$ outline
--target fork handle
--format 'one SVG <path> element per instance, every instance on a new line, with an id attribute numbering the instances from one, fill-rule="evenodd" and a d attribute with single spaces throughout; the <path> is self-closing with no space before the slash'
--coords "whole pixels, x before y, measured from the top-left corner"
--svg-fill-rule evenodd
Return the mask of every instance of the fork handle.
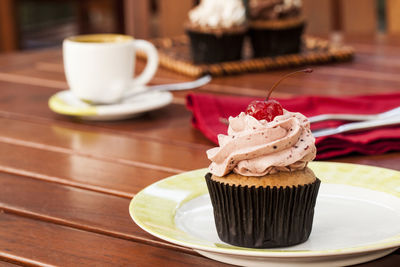
<path id="1" fill-rule="evenodd" d="M 379 127 L 394 125 L 400 124 L 400 116 L 395 116 L 397 117 L 391 117 L 386 119 L 378 120 L 365 121 L 345 124 L 340 126 L 336 128 L 324 129 L 313 131 L 313 136 L 318 137 L 332 135 L 347 132 L 362 130 L 366 130 Z"/>
<path id="2" fill-rule="evenodd" d="M 340 120 L 357 121 L 372 120 L 385 119 L 394 116 L 400 116 L 400 107 L 397 107 L 382 113 L 376 114 L 325 114 L 319 115 L 312 117 L 309 118 L 310 123 L 321 122 L 321 121 L 332 120 Z"/>
<path id="3" fill-rule="evenodd" d="M 312 123 L 330 120 L 341 120 L 354 121 L 358 121 L 371 120 L 375 118 L 375 116 L 373 115 L 367 115 L 349 114 L 322 114 L 324 115 L 320 115 L 314 116 L 309 118 L 310 123 Z"/>
<path id="4" fill-rule="evenodd" d="M 400 123 L 400 116 L 395 116 L 397 117 L 386 118 L 388 119 L 376 120 L 367 121 L 352 123 L 342 125 L 337 128 L 339 132 L 347 132 L 357 130 L 364 130 L 379 127 L 386 126 L 395 125 Z"/>

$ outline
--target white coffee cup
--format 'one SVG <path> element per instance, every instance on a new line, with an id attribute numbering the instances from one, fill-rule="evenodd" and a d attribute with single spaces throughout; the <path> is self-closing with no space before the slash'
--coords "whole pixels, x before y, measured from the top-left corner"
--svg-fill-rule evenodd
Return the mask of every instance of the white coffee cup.
<path id="1" fill-rule="evenodd" d="M 141 89 L 145 84 L 149 82 L 156 72 L 158 65 L 158 56 L 156 48 L 149 42 L 142 40 L 136 40 L 130 36 L 115 34 L 93 34 L 89 35 L 82 35 L 70 37 L 64 40 L 63 45 L 63 56 L 65 73 L 68 84 L 73 94 L 82 100 L 105 104 L 114 103 L 122 99 L 125 95 Z M 143 50 L 147 55 L 147 64 L 142 73 L 138 77 L 133 77 L 135 62 L 135 53 L 136 49 Z"/>

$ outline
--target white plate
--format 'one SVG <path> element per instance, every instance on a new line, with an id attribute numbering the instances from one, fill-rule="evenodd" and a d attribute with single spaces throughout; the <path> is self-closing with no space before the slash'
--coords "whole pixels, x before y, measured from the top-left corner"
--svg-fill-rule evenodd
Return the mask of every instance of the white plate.
<path id="1" fill-rule="evenodd" d="M 110 120 L 117 120 L 129 118 L 137 116 L 145 112 L 161 108 L 171 103 L 173 98 L 171 93 L 166 91 L 160 92 L 155 91 L 141 94 L 131 98 L 123 99 L 120 103 L 105 105 L 92 105 L 78 99 L 68 89 L 57 93 L 50 98 L 48 103 L 51 110 L 60 114 L 78 117 L 85 120 L 99 120 L 103 121 Z"/>
<path id="2" fill-rule="evenodd" d="M 176 244 L 192 248 L 204 256 L 223 262 L 238 265 L 257 266 L 340 266 L 361 263 L 387 255 L 400 246 L 400 172 L 386 169 L 361 165 L 319 162 L 312 162 L 310 166 L 322 182 L 317 202 L 312 233 L 305 243 L 290 247 L 275 249 L 253 249 L 237 247 L 222 242 L 218 237 L 215 228 L 211 205 L 204 178 L 205 169 L 185 173 L 167 178 L 149 186 L 137 194 L 130 204 L 130 213 L 134 221 L 144 230 L 157 237 Z"/>

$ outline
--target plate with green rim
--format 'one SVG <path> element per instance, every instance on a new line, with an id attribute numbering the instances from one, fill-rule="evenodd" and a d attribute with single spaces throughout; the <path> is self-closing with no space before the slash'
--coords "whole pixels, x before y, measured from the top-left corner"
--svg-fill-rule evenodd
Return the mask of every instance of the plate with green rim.
<path id="1" fill-rule="evenodd" d="M 316 204 L 313 229 L 307 242 L 295 246 L 273 249 L 255 249 L 232 246 L 221 241 L 218 237 L 214 223 L 213 212 L 204 177 L 208 169 L 200 169 L 172 176 L 159 181 L 140 191 L 132 200 L 129 207 L 130 214 L 135 223 L 145 231 L 159 238 L 175 244 L 191 248 L 203 255 L 215 260 L 236 265 L 255 266 L 294 266 L 339 266 L 356 264 L 372 260 L 387 255 L 400 247 L 400 172 L 393 170 L 363 165 L 328 162 L 312 162 L 308 165 L 322 182 Z"/>

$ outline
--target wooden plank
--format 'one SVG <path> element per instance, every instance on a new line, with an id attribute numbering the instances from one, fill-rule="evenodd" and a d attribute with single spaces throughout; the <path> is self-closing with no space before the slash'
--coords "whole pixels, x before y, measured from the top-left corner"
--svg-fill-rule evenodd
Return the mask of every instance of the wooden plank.
<path id="1" fill-rule="evenodd" d="M 379 47 L 364 43 L 360 37 L 356 43 L 350 43 L 349 45 L 354 46 L 356 53 L 355 57 L 356 61 L 342 63 L 330 64 L 328 65 L 337 67 L 344 66 L 350 66 L 355 69 L 373 67 L 367 62 L 361 62 L 364 64 L 357 64 L 357 59 L 361 56 L 373 58 L 372 60 L 379 58 L 381 62 L 399 60 L 400 44 L 395 46 L 391 45 L 385 45 L 386 40 L 375 40 L 380 43 Z M 45 77 L 51 79 L 61 80 L 65 81 L 63 73 L 64 72 L 62 64 L 59 62 L 47 62 L 43 60 L 35 63 L 33 69 L 20 69 L 13 73 L 18 74 L 22 74 L 35 76 L 35 70 L 41 71 L 41 78 Z M 155 84 L 180 82 L 192 80 L 191 79 L 183 76 L 175 76 L 176 73 L 166 71 L 160 68 L 158 71 L 157 76 L 152 80 Z M 243 78 L 243 74 L 238 76 L 231 76 L 227 79 L 224 77 L 215 78 L 207 87 L 211 85 L 215 85 L 215 79 L 228 80 L 231 87 L 243 87 L 244 80 L 248 84 L 252 82 Z M 138 66 L 144 65 L 143 60 L 138 60 Z M 314 68 L 319 68 L 327 65 L 318 65 L 312 67 Z M 268 71 L 263 74 L 271 74 L 276 73 L 273 71 Z M 236 80 L 241 80 L 241 83 L 237 84 Z M 244 89 L 254 89 L 251 86 Z M 28 74 L 27 70 L 31 70 L 31 74 Z M 230 80 L 235 80 L 235 83 L 230 82 Z M 52 72 L 55 75 L 52 77 Z M 245 74 L 246 76 L 252 74 Z"/>
<path id="2" fill-rule="evenodd" d="M 81 155 L 71 155 L 67 153 L 52 151 L 12 144 L 4 143 L 0 143 L 0 170 L 11 173 L 32 177 L 38 179 L 106 193 L 130 198 L 137 192 L 146 186 L 162 178 L 172 175 L 173 173 L 159 171 L 122 164 L 115 162 L 109 162 Z M 395 166 L 396 156 L 391 161 L 389 156 L 386 163 L 382 160 L 386 167 Z M 365 164 L 380 165 L 373 160 L 366 159 L 361 163 Z M 186 162 L 185 158 L 178 157 L 182 162 Z M 350 159 L 344 159 L 345 161 Z"/>
<path id="3" fill-rule="evenodd" d="M 332 0 L 321 0 L 317 1 L 309 0 L 303 0 L 302 3 L 303 13 L 307 23 L 306 26 L 306 33 L 313 35 L 317 35 L 328 36 L 332 32 L 333 28 L 333 24 L 334 20 L 333 21 L 332 3 L 331 5 Z"/>
<path id="4" fill-rule="evenodd" d="M 31 76 L 34 83 L 36 77 L 45 77 L 50 80 L 64 80 L 64 71 L 62 65 L 54 63 L 38 62 L 34 69 L 21 69 L 12 73 L 12 81 L 19 82 L 24 81 L 28 81 Z M 185 99 L 181 96 L 193 92 L 199 91 L 207 93 L 226 94 L 238 95 L 259 96 L 259 97 L 264 96 L 264 92 L 260 92 L 260 90 L 246 87 L 241 87 L 233 85 L 225 85 L 223 86 L 216 84 L 214 82 L 203 87 L 192 90 L 187 90 L 180 92 L 174 92 L 174 103 L 181 103 L 175 100 L 178 98 L 183 101 Z M 180 80 L 172 78 L 160 77 L 159 76 L 152 79 L 152 83 L 157 84 L 164 84 L 180 82 L 184 82 L 184 80 Z M 283 97 L 288 96 L 287 94 L 282 94 L 278 91 L 277 94 Z M 0 80 L 4 79 L 0 72 Z M 42 86 L 46 85 L 48 83 L 42 83 Z M 144 62 L 139 61 L 139 65 Z M 185 78 L 189 81 L 192 80 Z"/>
<path id="5" fill-rule="evenodd" d="M 375 34 L 377 30 L 377 17 L 376 0 L 339 0 L 342 2 L 340 4 L 342 8 L 343 22 L 343 32 L 351 34 Z"/>
<path id="6" fill-rule="evenodd" d="M 118 33 L 123 32 L 123 24 L 121 16 L 120 11 L 118 6 L 120 1 L 110 0 L 87 0 L 78 2 L 86 2 L 84 13 L 88 14 L 89 29 L 89 33 L 98 33 L 99 31 L 103 33 Z M 94 19 L 95 16 L 98 19 Z"/>
<path id="7" fill-rule="evenodd" d="M 18 31 L 16 17 L 17 19 L 15 6 L 16 2 L 13 0 L 2 0 L 0 3 L 0 51 L 15 51 L 18 47 Z"/>
<path id="8" fill-rule="evenodd" d="M 169 0 L 165 1 L 161 0 L 162 1 L 158 1 L 159 7 L 159 30 L 160 36 L 165 37 L 169 37 L 184 34 L 184 24 L 187 19 L 187 15 L 189 11 L 193 6 L 193 1 L 189 0 L 184 1 L 178 0 Z"/>
<path id="9" fill-rule="evenodd" d="M 0 73 L 0 79 L 3 81 L 12 82 L 16 82 L 21 84 L 30 85 L 37 85 L 60 90 L 64 90 L 68 89 L 68 84 L 67 86 L 66 82 L 61 81 L 57 81 L 44 78 L 25 77 L 17 74 L 9 73 Z"/>
<path id="10" fill-rule="evenodd" d="M 395 76 L 391 75 L 391 80 L 385 79 L 386 73 L 382 77 L 386 80 L 380 80 L 378 75 L 374 72 L 370 72 L 356 79 L 352 77 L 341 77 L 341 75 L 335 73 L 336 67 L 323 75 L 319 75 L 317 68 L 313 74 L 295 77 L 287 80 L 279 86 L 279 92 L 297 94 L 305 94 L 336 95 L 340 91 L 342 95 L 369 94 L 375 94 L 378 87 L 381 92 L 387 92 L 399 90 L 398 83 Z M 197 139 L 198 133 L 192 129 L 189 123 L 190 117 L 190 113 L 186 111 L 184 107 L 177 108 L 170 105 L 161 112 L 157 111 L 152 112 L 147 116 L 133 120 L 116 123 L 95 123 L 85 122 L 84 125 L 93 125 L 115 129 L 127 132 L 129 131 L 133 134 L 143 134 L 147 136 L 173 140 L 193 143 L 202 142 L 207 142 L 206 139 Z M 71 122 L 76 122 L 76 120 L 55 114 L 50 111 L 45 104 L 35 105 L 32 99 L 40 99 L 43 104 L 55 91 L 48 88 L 44 88 L 36 86 L 30 86 L 28 91 L 25 86 L 14 83 L 6 83 L 0 82 L 2 97 L 9 100 L 0 103 L 1 110 L 6 110 L 10 113 L 22 114 L 26 116 L 34 116 L 38 117 Z M 260 88 L 260 96 L 264 95 L 264 91 L 268 84 L 271 84 L 279 78 L 283 72 L 275 72 L 271 73 L 255 73 L 246 75 L 246 81 L 241 80 L 239 75 L 228 80 L 221 78 L 215 79 L 214 82 L 222 88 L 226 85 L 233 84 L 243 84 L 244 88 Z M 152 128 L 153 123 L 160 122 L 167 127 Z M 328 66 L 324 66 L 319 69 L 325 69 Z M 240 87 L 237 87 L 237 91 L 240 92 Z M 349 73 L 353 73 L 350 68 Z M 377 80 L 373 77 L 377 75 Z M 176 126 L 178 129 L 171 128 Z M 349 68 L 352 64 L 348 64 Z M 337 69 L 340 71 L 341 67 Z"/>
<path id="11" fill-rule="evenodd" d="M 400 254 L 399 256 L 400 250 L 397 250 L 388 256 L 369 262 L 357 265 L 353 265 L 356 267 L 378 267 L 376 266 L 383 267 L 391 267 L 396 266 L 399 264 L 400 260 Z"/>
<path id="12" fill-rule="evenodd" d="M 0 171 L 31 177 L 37 179 L 44 180 L 76 187 L 120 196 L 130 198 L 138 191 L 160 179 L 170 176 L 172 173 L 131 166 L 123 164 L 102 161 L 83 156 L 71 155 L 22 146 L 3 143 L 0 143 Z"/>
<path id="13" fill-rule="evenodd" d="M 123 0 L 124 12 L 125 34 L 131 35 L 137 38 L 146 39 L 151 38 L 150 25 L 150 5 L 148 0 L 135 1 L 129 0 Z"/>
<path id="14" fill-rule="evenodd" d="M 396 0 L 385 0 L 386 7 L 385 12 L 386 10 L 386 30 L 388 34 L 399 34 L 400 32 L 400 1 Z"/>
<path id="15" fill-rule="evenodd" d="M 3 267 L 12 267 L 21 266 L 10 262 L 4 261 L 1 260 L 1 256 L 0 259 L 0 266 Z M 4 260 L 6 260 L 5 258 Z"/>
<path id="16" fill-rule="evenodd" d="M 400 156 L 400 152 L 390 152 L 392 153 L 387 153 L 379 155 L 372 155 L 368 156 L 362 155 L 354 155 L 343 157 L 336 158 L 328 160 L 329 161 L 336 162 L 340 162 L 360 164 L 380 167 L 392 169 L 400 171 L 400 166 L 399 162 Z"/>
<path id="17" fill-rule="evenodd" d="M 378 58 L 379 63 L 390 62 L 398 62 L 400 59 L 399 52 L 400 54 L 400 46 L 386 46 L 377 48 L 370 45 L 361 45 L 356 43 L 355 46 L 356 53 L 355 57 L 355 61 L 351 62 L 332 64 L 329 65 L 337 68 L 341 68 L 341 66 L 350 67 L 355 70 L 374 67 Z M 47 63 L 42 61 L 37 63 L 34 69 L 29 69 L 17 71 L 16 73 L 34 77 L 39 75 L 51 79 L 55 78 L 59 80 L 57 72 L 59 73 L 63 73 L 63 69 L 61 63 Z M 219 77 L 214 79 L 211 83 L 201 89 L 205 90 L 215 85 L 218 80 L 223 80 L 228 87 L 232 87 L 232 89 L 226 92 L 231 93 L 243 87 L 247 90 L 254 90 L 255 88 L 248 86 L 244 86 L 244 83 L 251 85 L 251 80 L 243 79 L 243 76 L 232 76 L 228 79 Z M 163 83 L 170 83 L 177 82 L 179 78 L 173 78 L 166 75 L 158 75 L 154 79 L 154 83 L 158 84 Z M 283 71 L 270 71 L 262 73 L 270 76 Z M 316 69 L 325 67 L 327 65 L 312 66 Z M 138 65 L 144 64 L 139 60 Z M 361 62 L 358 57 L 363 57 Z M 35 75 L 35 69 L 39 71 Z M 254 73 L 246 74 L 247 75 L 254 75 Z M 392 67 L 398 67 L 398 64 L 397 64 Z M 55 73 L 52 78 L 51 73 Z M 390 69 L 386 69 L 381 72 L 389 70 Z M 62 75 L 60 79 L 64 80 Z M 335 75 L 334 71 L 331 75 Z M 400 71 L 397 68 L 396 71 Z"/>
<path id="18" fill-rule="evenodd" d="M 313 67 L 315 71 L 313 74 L 306 76 L 298 76 L 285 80 L 276 92 L 276 97 L 284 97 L 299 94 L 299 88 L 309 90 L 314 89 L 314 93 L 319 93 L 320 88 L 328 88 L 332 83 L 336 86 L 339 81 L 340 86 L 344 88 L 344 93 L 352 94 L 374 92 L 377 82 L 383 91 L 387 84 L 381 82 L 389 82 L 386 91 L 391 91 L 398 86 L 394 86 L 392 82 L 397 82 L 399 78 L 395 75 L 400 69 L 398 62 L 394 57 L 385 64 L 386 60 L 379 56 L 371 57 L 361 54 L 360 57 L 356 57 L 354 62 L 343 64 L 322 65 Z M 255 96 L 261 97 L 265 95 L 264 91 L 268 86 L 281 77 L 282 74 L 290 71 L 289 69 L 284 71 L 277 71 L 265 73 L 252 73 L 246 74 L 247 80 L 243 81 L 241 76 L 232 77 L 228 80 L 221 78 L 214 78 L 212 84 L 206 85 L 196 91 L 212 93 L 218 93 Z M 13 79 L 18 83 L 18 79 L 28 81 L 30 77 L 37 77 L 43 75 L 51 76 L 51 74 L 42 71 L 28 70 L 21 70 L 17 73 L 27 77 L 21 77 L 21 79 L 17 76 Z M 296 86 L 296 90 L 282 92 L 281 88 L 291 84 Z M 341 84 L 341 80 L 336 80 L 345 72 L 347 77 L 353 78 Z M 360 71 L 364 72 L 364 70 L 369 70 L 360 76 Z M 363 86 L 356 86 L 360 81 Z M 54 74 L 54 79 L 58 76 Z M 330 93 L 327 89 L 326 93 Z M 325 75 L 321 76 L 322 72 Z M 0 80 L 2 78 L 0 73 Z"/>
<path id="19" fill-rule="evenodd" d="M 368 53 L 363 53 L 362 51 L 357 53 L 355 60 L 351 63 L 337 64 L 332 64 L 328 66 L 318 66 L 312 67 L 316 70 L 322 70 L 329 69 L 329 72 L 333 75 L 337 75 L 336 70 L 340 71 L 345 68 L 348 76 L 352 74 L 353 71 L 366 70 L 375 72 L 379 75 L 382 74 L 384 75 L 388 73 L 398 73 L 400 70 L 400 58 L 398 55 L 390 58 L 379 55 Z M 63 72 L 62 65 L 42 62 L 34 69 L 22 69 L 14 73 L 34 78 L 37 77 L 45 77 L 51 80 L 63 80 L 64 77 Z M 223 86 L 215 83 L 222 78 L 215 78 L 212 83 L 205 86 L 199 89 L 200 91 L 216 93 L 235 94 L 241 94 L 251 96 L 260 96 L 260 90 L 252 88 L 242 87 L 227 84 Z M 163 78 L 155 78 L 154 83 L 173 83 L 178 81 L 173 79 Z M 274 78 L 276 77 L 275 72 L 269 72 L 269 77 Z M 365 75 L 361 78 L 371 77 L 371 75 Z M 14 78 L 16 81 L 20 80 L 19 76 Z M 291 80 L 296 79 L 298 78 L 292 76 Z M 188 92 L 184 90 L 184 94 Z M 400 53 L 400 50 L 396 53 Z M 318 75 L 318 73 L 313 73 Z"/>
<path id="20" fill-rule="evenodd" d="M 400 40 L 399 36 L 393 35 L 383 35 L 379 34 L 375 35 L 354 35 L 346 34 L 348 35 L 344 35 L 345 40 L 351 44 L 356 43 L 361 43 L 367 45 L 372 49 L 370 50 L 378 50 L 382 49 L 384 51 L 388 48 L 396 48 L 400 44 Z"/>
<path id="21" fill-rule="evenodd" d="M 175 266 L 223 266 L 223 264 L 198 256 L 142 244 L 135 242 L 120 239 L 70 228 L 49 223 L 30 219 L 5 213 L 0 213 L 0 257 L 9 259 L 21 264 L 31 265 L 96 266 L 112 265 L 115 266 L 160 266 L 168 264 Z"/>
<path id="22" fill-rule="evenodd" d="M 248 74 L 250 79 L 246 79 L 245 85 L 242 76 L 236 77 L 232 77 L 227 81 L 223 78 L 215 79 L 211 85 L 204 87 L 203 91 L 216 92 L 219 90 L 223 91 L 226 93 L 234 94 L 235 91 L 240 93 L 238 94 L 247 94 L 255 96 L 261 94 L 255 90 L 254 87 L 258 87 L 255 83 L 253 86 L 253 81 L 257 81 L 253 77 L 259 76 L 264 79 L 269 77 L 274 78 L 274 72 L 271 73 L 264 76 L 261 74 Z M 337 66 L 348 66 L 352 68 L 359 68 L 365 66 L 371 68 L 371 67 L 380 66 L 379 64 L 367 64 L 367 62 L 359 62 L 357 57 L 355 63 L 338 64 L 330 66 L 335 66 L 335 69 L 341 68 Z M 390 52 L 390 57 L 398 57 L 399 49 L 397 46 L 396 51 Z M 35 75 L 43 75 L 47 79 L 51 79 L 51 73 L 47 75 L 45 71 Z M 178 80 L 169 80 L 158 76 L 159 81 L 169 82 L 173 82 Z M 366 75 L 362 78 L 367 79 L 376 80 L 373 75 Z M 24 80 L 23 77 L 15 76 L 12 81 Z M 220 80 L 224 81 L 222 88 L 217 88 L 219 81 Z M 380 49 L 380 51 L 372 51 L 375 53 L 379 52 L 379 55 L 384 54 L 385 49 Z M 388 69 L 382 69 L 382 73 L 388 71 Z M 338 75 L 333 71 L 332 76 Z M 312 82 L 311 84 L 307 84 L 307 87 L 312 86 Z M 314 77 L 318 74 L 314 72 L 313 77 Z M 324 68 L 323 66 L 315 68 Z M 59 78 L 64 80 L 63 76 Z M 345 87 L 347 83 L 342 85 Z M 343 91 L 349 92 L 349 90 L 345 90 Z M 30 81 L 26 80 L 27 84 Z M 315 85 L 320 87 L 320 84 Z M 361 93 L 363 88 L 360 88 Z M 354 86 L 349 85 L 350 88 Z M 384 58 L 379 56 L 380 59 Z M 391 60 L 386 57 L 385 59 Z M 376 53 L 374 57 L 377 57 Z M 378 63 L 382 63 L 382 59 L 381 61 Z M 44 82 L 43 85 L 47 85 Z M 357 91 L 357 88 L 353 89 Z M 277 91 L 278 94 L 281 91 Z M 352 72 L 350 70 L 349 74 Z M 394 58 L 391 59 L 394 61 Z"/>
<path id="23" fill-rule="evenodd" d="M 0 98 L 4 101 L 0 101 L 0 112 L 6 116 L 14 113 L 13 117 L 21 115 L 25 118 L 32 119 L 46 123 L 57 121 L 62 122 L 71 126 L 86 129 L 90 128 L 102 131 L 106 128 L 115 131 L 120 128 L 125 135 L 134 136 L 149 140 L 167 141 L 171 143 L 184 145 L 199 146 L 195 144 L 211 144 L 204 138 L 202 141 L 198 132 L 191 127 L 190 122 L 191 115 L 183 105 L 171 105 L 163 109 L 150 112 L 139 118 L 117 122 L 83 122 L 74 118 L 69 117 L 56 114 L 49 109 L 46 103 L 51 95 L 55 93 L 54 89 L 44 87 L 30 86 L 8 82 L 6 83 L 0 82 Z M 158 123 L 158 127 L 153 126 Z"/>
<path id="24" fill-rule="evenodd" d="M 163 142 L 151 141 L 107 133 L 100 133 L 93 131 L 89 131 L 79 130 L 61 126 L 30 123 L 4 118 L 0 118 L 0 123 L 5 122 L 9 123 L 8 127 L 0 133 L 0 142 L 3 142 L 45 150 L 56 152 L 86 157 L 93 159 L 149 169 L 158 170 L 163 172 L 178 173 L 183 171 L 205 167 L 209 163 L 205 155 L 205 150 L 210 147 L 197 148 Z M 186 159 L 184 162 L 176 161 L 177 157 Z"/>
<path id="25" fill-rule="evenodd" d="M 55 58 L 59 63 L 62 61 L 61 56 L 61 49 L 46 49 L 45 52 L 43 51 L 38 52 L 37 50 L 20 51 L 17 53 L 0 53 L 0 70 L 6 70 L 11 71 L 23 67 L 34 66 L 36 61 L 37 62 L 41 60 L 52 62 Z"/>
<path id="26" fill-rule="evenodd" d="M 374 92 L 377 83 L 383 91 L 389 91 L 394 90 L 397 86 L 392 82 L 397 82 L 398 78 L 394 75 L 386 73 L 391 70 L 394 74 L 397 70 L 390 68 L 396 66 L 391 64 L 386 68 L 382 67 L 378 64 L 373 64 L 375 61 L 382 63 L 381 57 L 371 58 L 366 56 L 361 58 L 356 58 L 354 63 L 332 65 L 315 67 L 315 72 L 307 77 L 303 76 L 293 77 L 285 81 L 280 87 L 284 87 L 290 84 L 295 85 L 296 89 L 291 91 L 284 91 L 287 93 L 298 94 L 300 88 L 309 90 L 313 89 L 315 92 L 310 93 L 319 93 L 319 88 L 329 88 L 330 84 L 339 85 L 344 88 L 344 93 L 352 94 Z M 204 86 L 200 91 L 207 92 L 222 92 L 228 94 L 241 94 L 257 96 L 261 96 L 265 92 L 257 92 L 257 90 L 265 90 L 267 84 L 277 80 L 286 71 L 263 73 L 256 73 L 246 74 L 246 83 L 244 83 L 240 76 L 236 77 L 232 77 L 228 80 L 221 78 L 215 78 L 212 84 Z M 372 71 L 360 76 L 360 71 L 353 68 L 357 66 L 362 69 L 362 66 L 368 66 Z M 41 75 L 41 71 L 35 73 L 31 70 L 27 71 L 20 70 L 20 74 L 31 76 L 37 76 Z M 344 71 L 349 78 L 355 78 L 342 83 L 337 79 Z M 367 64 L 361 60 L 368 59 L 372 64 Z M 282 93 L 281 88 L 276 94 Z M 322 77 L 318 73 L 324 73 Z M 362 86 L 356 86 L 361 82 Z M 243 88 L 240 87 L 239 84 L 243 84 Z M 16 82 L 19 77 L 15 77 Z M 389 83 L 387 85 L 381 81 Z M 392 62 L 395 62 L 393 57 Z M 322 69 L 322 72 L 317 71 Z M 323 71 L 327 69 L 330 71 Z"/>
<path id="27" fill-rule="evenodd" d="M 0 172 L 0 187 L 4 189 L 0 195 L 0 208 L 10 213 L 67 226 L 83 230 L 147 244 L 154 246 L 166 248 L 194 254 L 192 250 L 171 244 L 154 237 L 139 228 L 132 220 L 129 215 L 128 210 L 130 199 L 123 198 L 105 194 L 52 183 L 45 182 L 20 176 L 13 175 Z M 73 199 L 75 201 L 67 201 Z"/>
<path id="28" fill-rule="evenodd" d="M 361 94 L 376 93 L 376 88 L 379 88 L 380 92 L 388 92 L 398 90 L 398 77 L 394 74 L 398 71 L 395 67 L 397 61 L 395 56 L 389 58 L 374 54 L 374 58 L 364 54 L 356 58 L 354 63 L 327 66 L 322 66 L 309 76 L 297 77 L 286 80 L 276 93 L 281 93 L 289 95 L 300 94 L 337 94 L 339 89 L 342 95 L 353 94 Z M 184 142 L 192 144 L 200 142 L 209 146 L 209 142 L 199 133 L 190 126 L 190 113 L 183 107 L 170 106 L 161 112 L 155 111 L 144 117 L 129 121 L 114 123 L 93 123 L 85 122 L 84 125 L 90 125 L 98 129 L 98 127 L 116 130 L 121 133 L 149 138 L 156 138 L 160 140 L 168 140 L 172 142 Z M 54 114 L 44 104 L 37 105 L 31 104 L 31 99 L 41 99 L 42 103 L 57 89 L 34 87 L 30 86 L 26 92 L 25 86 L 20 86 L 15 83 L 20 81 L 22 76 L 18 75 L 13 78 L 13 83 L 1 83 L 2 89 L 1 94 L 3 98 L 8 100 L 1 103 L 2 110 L 13 112 L 26 116 L 35 116 L 48 119 L 46 123 L 53 120 L 69 122 L 78 127 L 84 127 L 79 123 L 72 119 Z M 258 96 L 263 97 L 265 88 L 279 77 L 283 71 L 279 72 L 246 74 L 246 80 L 241 76 L 232 77 L 228 79 L 220 78 L 214 79 L 213 84 L 206 86 L 203 92 L 222 92 L 228 94 L 240 94 Z M 46 80 L 54 76 L 58 80 L 63 78 L 62 74 L 58 72 L 54 75 L 47 71 L 28 70 L 24 68 L 20 71 L 13 71 L 32 77 L 46 76 Z M 372 71 L 362 72 L 352 68 L 356 66 L 366 66 Z M 163 121 L 162 126 L 155 129 L 151 128 L 155 123 L 159 123 Z M 399 49 L 394 47 L 389 50 L 391 54 L 398 53 Z M 182 100 L 185 93 L 181 93 Z M 321 91 L 321 87 L 327 90 Z"/>

